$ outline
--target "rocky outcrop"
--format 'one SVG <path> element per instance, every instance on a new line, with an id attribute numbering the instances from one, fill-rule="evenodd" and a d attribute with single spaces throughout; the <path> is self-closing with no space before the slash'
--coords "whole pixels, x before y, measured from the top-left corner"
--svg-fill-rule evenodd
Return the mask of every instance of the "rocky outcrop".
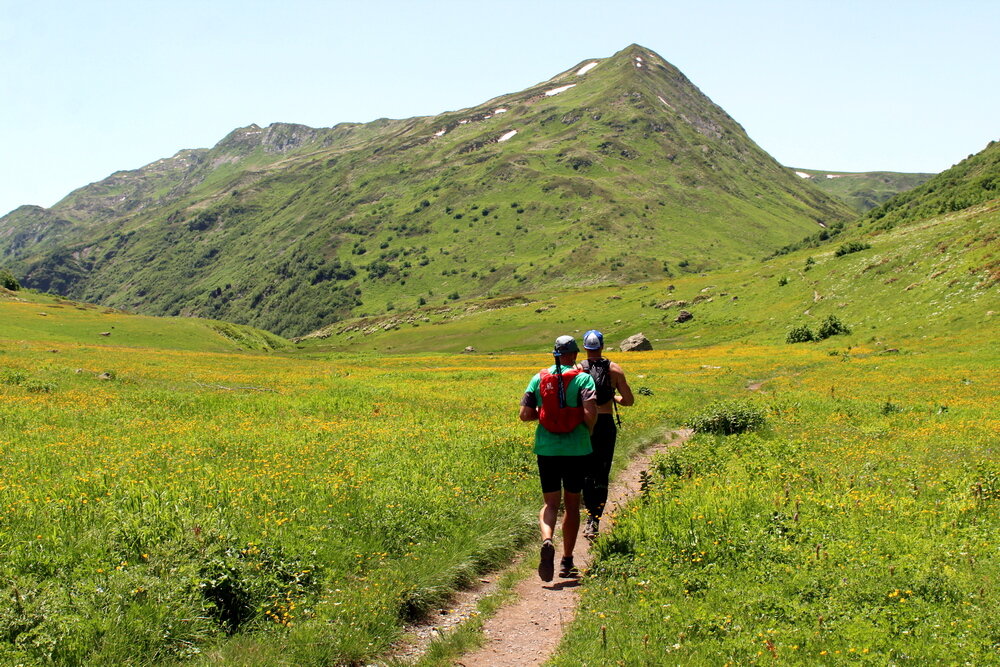
<path id="1" fill-rule="evenodd" d="M 638 351 L 651 351 L 653 348 L 651 343 L 647 337 L 642 333 L 638 333 L 624 340 L 620 345 L 621 352 Z"/>

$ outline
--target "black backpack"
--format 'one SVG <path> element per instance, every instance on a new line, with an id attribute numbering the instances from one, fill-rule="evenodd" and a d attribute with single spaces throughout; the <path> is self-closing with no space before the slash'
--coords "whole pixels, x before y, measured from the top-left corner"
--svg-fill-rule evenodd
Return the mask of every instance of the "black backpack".
<path id="1" fill-rule="evenodd" d="M 602 358 L 594 362 L 587 360 L 581 361 L 581 368 L 593 378 L 596 386 L 596 400 L 598 405 L 602 405 L 613 399 L 615 391 L 612 381 L 610 370 L 610 359 Z"/>

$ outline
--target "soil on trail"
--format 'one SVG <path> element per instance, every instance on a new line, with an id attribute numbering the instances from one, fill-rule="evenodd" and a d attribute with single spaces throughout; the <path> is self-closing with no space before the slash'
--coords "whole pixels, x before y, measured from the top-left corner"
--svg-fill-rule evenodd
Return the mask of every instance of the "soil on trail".
<path id="1" fill-rule="evenodd" d="M 485 644 L 480 648 L 457 659 L 455 664 L 467 667 L 517 667 L 542 664 L 552 655 L 561 640 L 564 629 L 574 618 L 579 596 L 580 579 L 562 579 L 557 576 L 552 582 L 546 583 L 533 576 L 521 581 L 515 589 L 516 599 L 484 623 Z M 609 490 L 608 508 L 601 524 L 601 532 L 612 529 L 616 513 L 640 492 L 642 475 L 647 469 L 653 455 L 665 448 L 679 446 L 692 434 L 687 430 L 670 432 L 668 441 L 653 445 L 634 458 L 615 479 Z M 470 591 L 465 594 L 466 599 L 452 611 L 443 614 L 430 633 L 439 633 L 443 627 L 456 624 L 471 613 L 476 599 L 492 586 L 485 581 L 480 592 Z M 575 561 L 579 569 L 586 570 L 590 562 L 589 543 L 580 535 L 575 548 Z M 525 557 L 535 561 L 539 555 L 530 551 Z M 557 561 L 561 553 L 560 542 L 556 541 Z M 446 616 L 457 616 L 455 623 L 449 623 Z"/>

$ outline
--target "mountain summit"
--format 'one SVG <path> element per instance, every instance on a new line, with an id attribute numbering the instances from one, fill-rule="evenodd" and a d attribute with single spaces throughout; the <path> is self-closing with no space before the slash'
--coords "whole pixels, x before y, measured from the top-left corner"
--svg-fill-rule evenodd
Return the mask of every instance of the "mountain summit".
<path id="1" fill-rule="evenodd" d="M 473 107 L 429 117 L 344 124 L 321 129 L 289 124 L 237 128 L 211 149 L 187 150 L 134 171 L 119 172 L 74 192 L 50 209 L 22 207 L 0 219 L 0 263 L 11 268 L 28 286 L 145 313 L 201 315 L 251 324 L 287 335 L 301 334 L 346 316 L 559 286 L 632 281 L 676 272 L 702 270 L 766 253 L 852 215 L 848 208 L 792 174 L 751 141 L 741 127 L 658 54 L 633 44 L 609 58 L 585 60 L 546 81 Z"/>

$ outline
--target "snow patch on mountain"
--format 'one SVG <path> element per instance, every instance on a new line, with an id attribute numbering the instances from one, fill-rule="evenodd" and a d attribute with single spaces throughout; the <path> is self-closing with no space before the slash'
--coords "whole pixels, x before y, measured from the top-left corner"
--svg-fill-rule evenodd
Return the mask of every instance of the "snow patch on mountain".
<path id="1" fill-rule="evenodd" d="M 438 137 L 443 136 L 446 132 L 448 130 L 444 129 L 441 129 L 441 130 L 435 133 L 434 136 Z"/>
<path id="2" fill-rule="evenodd" d="M 673 110 L 675 110 L 675 108 L 665 99 L 661 96 L 657 95 L 658 99 L 665 105 L 669 108 Z"/>
<path id="3" fill-rule="evenodd" d="M 578 84 L 568 84 L 545 92 L 545 96 L 551 96 L 556 95 L 569 89 L 577 85 Z"/>
<path id="4" fill-rule="evenodd" d="M 517 130 L 510 130 L 510 131 L 501 136 L 497 141 L 498 143 L 503 142 L 508 140 L 517 134 Z"/>
<path id="5" fill-rule="evenodd" d="M 587 64 L 581 67 L 576 73 L 577 76 L 583 75 L 595 67 L 599 63 L 596 61 Z"/>
<path id="6" fill-rule="evenodd" d="M 504 108 L 499 108 L 494 110 L 494 115 L 504 113 L 508 111 L 508 109 Z"/>
<path id="7" fill-rule="evenodd" d="M 795 174 L 801 178 L 806 179 L 810 178 L 812 177 L 808 174 L 803 172 L 796 171 Z"/>
<path id="8" fill-rule="evenodd" d="M 635 56 L 635 66 L 640 69 L 643 65 L 643 61 L 642 57 L 638 56 Z"/>

